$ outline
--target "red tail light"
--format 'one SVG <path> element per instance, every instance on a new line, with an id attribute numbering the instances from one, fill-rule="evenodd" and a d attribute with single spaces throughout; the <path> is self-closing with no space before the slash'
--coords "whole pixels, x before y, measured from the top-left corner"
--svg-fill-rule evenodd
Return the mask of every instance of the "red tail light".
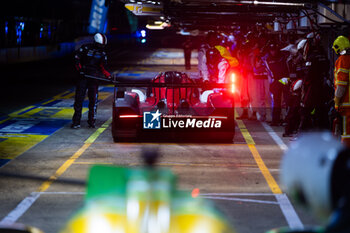
<path id="1" fill-rule="evenodd" d="M 119 118 L 134 118 L 143 117 L 140 115 L 132 114 L 134 115 L 128 114 L 130 115 L 120 115 Z"/>
<path id="2" fill-rule="evenodd" d="M 236 87 L 235 83 L 237 78 L 235 73 L 231 73 L 230 78 L 231 84 L 232 82 L 231 87 L 231 92 L 234 93 L 236 92 Z"/>

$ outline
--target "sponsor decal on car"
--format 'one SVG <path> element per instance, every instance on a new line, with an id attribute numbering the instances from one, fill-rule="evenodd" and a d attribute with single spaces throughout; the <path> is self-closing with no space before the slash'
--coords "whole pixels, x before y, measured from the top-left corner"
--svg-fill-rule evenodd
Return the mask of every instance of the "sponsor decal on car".
<path id="1" fill-rule="evenodd" d="M 143 129 L 159 129 L 164 128 L 162 129 L 189 128 L 221 128 L 222 124 L 221 120 L 214 117 L 202 117 L 200 118 L 189 115 L 162 115 L 158 110 L 155 112 L 144 112 L 143 119 Z"/>

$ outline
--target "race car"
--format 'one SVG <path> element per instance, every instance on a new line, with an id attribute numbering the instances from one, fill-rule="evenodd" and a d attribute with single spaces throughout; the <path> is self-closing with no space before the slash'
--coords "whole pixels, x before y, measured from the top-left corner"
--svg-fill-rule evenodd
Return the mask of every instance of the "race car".
<path id="1" fill-rule="evenodd" d="M 137 82 L 129 83 L 121 81 L 115 84 L 113 107 L 112 135 L 115 142 L 124 141 L 131 141 L 141 139 L 182 139 L 200 141 L 208 140 L 213 141 L 224 140 L 232 143 L 235 132 L 235 126 L 234 93 L 234 83 L 206 83 L 190 77 L 185 73 L 174 71 L 160 72 L 156 77 L 147 82 Z"/>

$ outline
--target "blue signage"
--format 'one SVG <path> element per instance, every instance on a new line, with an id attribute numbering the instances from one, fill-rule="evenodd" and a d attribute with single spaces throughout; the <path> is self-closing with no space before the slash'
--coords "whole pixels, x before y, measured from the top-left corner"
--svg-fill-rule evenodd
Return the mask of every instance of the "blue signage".
<path id="1" fill-rule="evenodd" d="M 108 7 L 106 7 L 105 2 L 107 0 L 92 0 L 91 10 L 90 15 L 88 31 L 88 33 L 93 34 L 100 32 L 101 33 L 105 33 L 105 24 L 107 15 Z"/>

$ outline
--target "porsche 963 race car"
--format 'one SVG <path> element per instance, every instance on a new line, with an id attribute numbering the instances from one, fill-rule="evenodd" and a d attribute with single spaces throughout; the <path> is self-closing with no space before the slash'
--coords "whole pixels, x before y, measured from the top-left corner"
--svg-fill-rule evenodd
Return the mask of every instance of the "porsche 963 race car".
<path id="1" fill-rule="evenodd" d="M 235 134 L 235 123 L 234 96 L 232 92 L 234 83 L 207 83 L 191 78 L 185 73 L 173 71 L 159 73 L 155 78 L 146 82 L 138 80 L 132 82 L 119 80 L 115 84 L 113 107 L 112 135 L 115 142 L 124 141 L 131 141 L 144 138 L 161 139 L 165 138 L 176 139 L 182 139 L 199 141 L 208 140 L 214 141 L 223 140 L 232 142 Z"/>

